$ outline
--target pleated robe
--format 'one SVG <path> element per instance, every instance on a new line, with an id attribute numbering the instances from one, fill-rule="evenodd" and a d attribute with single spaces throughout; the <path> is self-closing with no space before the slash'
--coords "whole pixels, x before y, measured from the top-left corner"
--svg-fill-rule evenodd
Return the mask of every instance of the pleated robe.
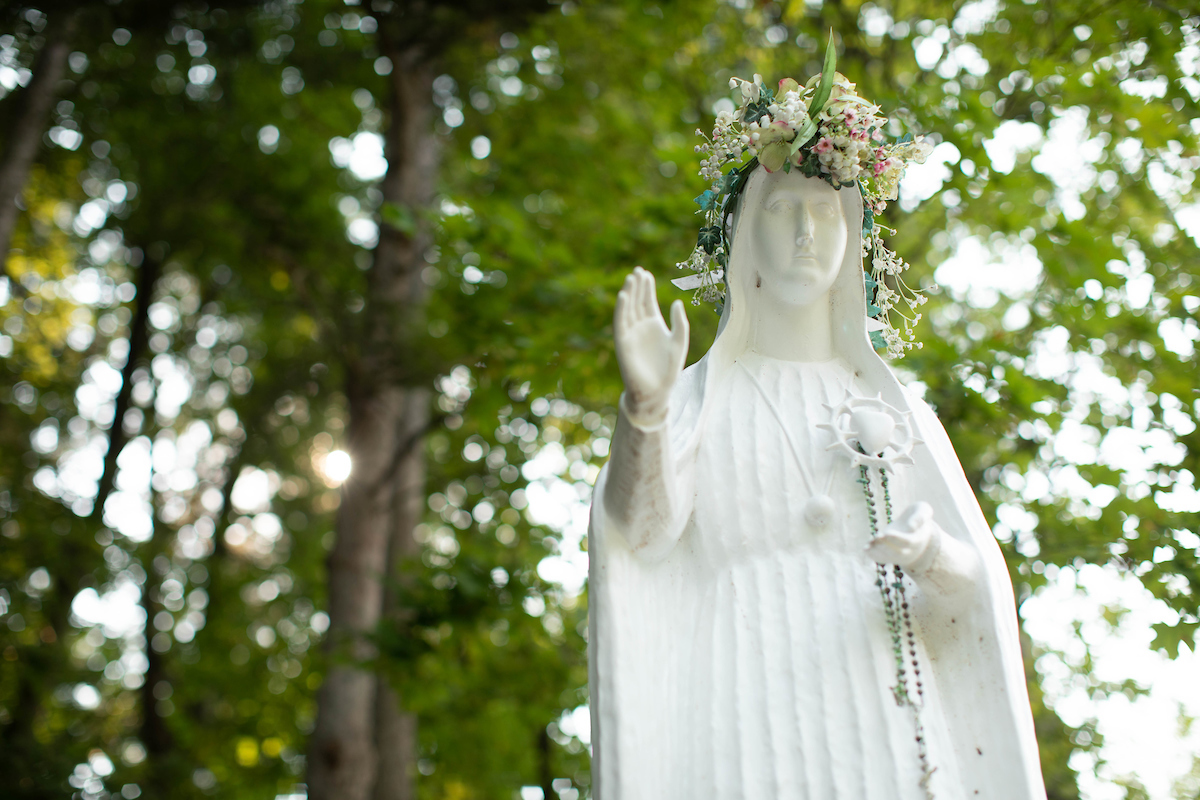
<path id="1" fill-rule="evenodd" d="M 863 551 L 870 537 L 864 492 L 847 458 L 827 449 L 833 434 L 817 428 L 852 387 L 850 370 L 843 362 L 795 363 L 744 353 L 711 398 L 705 433 L 695 454 L 693 509 L 675 555 L 702 576 L 685 612 L 693 627 L 673 656 L 670 705 L 687 720 L 687 735 L 670 747 L 674 764 L 665 764 L 672 797 L 731 800 L 924 800 L 913 712 L 895 701 L 896 666 L 874 564 Z M 947 733 L 935 692 L 927 673 L 921 722 L 935 767 Z M 832 497 L 837 512 L 823 529 L 807 523 L 804 506 L 815 494 Z M 932 782 L 937 796 L 951 800 L 945 770 Z"/>

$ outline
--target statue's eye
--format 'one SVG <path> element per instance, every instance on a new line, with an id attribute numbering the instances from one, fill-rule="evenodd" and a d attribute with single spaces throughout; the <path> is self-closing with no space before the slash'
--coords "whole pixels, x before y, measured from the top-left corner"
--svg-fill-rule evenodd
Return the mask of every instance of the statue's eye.
<path id="1" fill-rule="evenodd" d="M 785 213 L 791 210 L 792 208 L 791 204 L 785 200 L 778 200 L 768 205 L 768 211 L 775 213 Z"/>
<path id="2" fill-rule="evenodd" d="M 832 218 L 835 213 L 833 206 L 827 203 L 819 203 L 814 210 L 814 215 L 823 218 Z"/>

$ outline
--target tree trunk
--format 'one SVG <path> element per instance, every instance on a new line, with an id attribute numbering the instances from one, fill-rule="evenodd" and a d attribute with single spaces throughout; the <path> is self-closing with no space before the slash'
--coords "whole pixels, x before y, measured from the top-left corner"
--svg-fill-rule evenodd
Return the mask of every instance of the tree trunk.
<path id="1" fill-rule="evenodd" d="M 172 772 L 176 743 L 166 720 L 158 711 L 158 684 L 167 682 L 167 655 L 154 650 L 153 641 L 158 632 L 154 621 L 157 614 L 165 610 L 159 594 L 159 586 L 163 576 L 159 574 L 155 562 L 160 555 L 165 556 L 168 550 L 167 537 L 158 522 L 162 499 L 151 479 L 149 487 L 151 520 L 150 538 L 140 546 L 139 559 L 145 575 L 141 593 L 140 604 L 145 616 L 143 631 L 147 667 L 139 694 L 141 715 L 138 736 L 146 751 L 146 766 L 141 784 L 149 797 L 168 797 L 173 787 Z M 147 426 L 146 434 L 153 442 L 158 432 L 157 426 L 152 423 Z M 149 305 L 149 293 L 139 299 L 139 308 Z M 121 424 L 118 416 L 113 423 L 114 429 Z M 150 262 L 148 256 L 143 263 L 143 270 Z M 134 361 L 135 353 L 131 350 L 129 361 Z"/>
<path id="2" fill-rule="evenodd" d="M 394 559 L 415 551 L 411 533 L 424 499 L 423 433 L 428 412 L 428 390 L 413 385 L 414 337 L 420 334 L 423 293 L 420 272 L 429 238 L 422 224 L 404 231 L 382 222 L 369 283 L 361 357 L 351 366 L 347 389 L 349 411 L 348 444 L 355 470 L 343 489 L 335 543 L 329 559 L 330 666 L 318 698 L 318 710 L 309 763 L 308 789 L 311 800 L 409 800 L 415 796 L 415 720 L 402 712 L 392 690 L 380 691 L 380 678 L 360 663 L 375 655 L 369 637 L 384 615 L 385 587 Z M 432 66 L 419 51 L 392 48 L 381 30 L 381 49 L 395 64 L 389 87 L 386 150 L 390 166 L 381 186 L 386 205 L 410 212 L 427 206 L 432 198 L 439 150 L 432 126 Z"/>
<path id="3" fill-rule="evenodd" d="M 554 800 L 557 794 L 552 786 L 554 778 L 551 763 L 552 753 L 551 740 L 546 726 L 539 731 L 537 744 L 538 758 L 538 773 L 539 783 L 543 792 L 543 800 Z"/>
<path id="4" fill-rule="evenodd" d="M 148 310 L 153 300 L 153 291 L 161 270 L 160 261 L 146 253 L 140 267 L 136 297 L 136 308 L 130 326 L 127 361 L 122 370 L 122 382 L 114 404 L 114 415 L 109 431 L 109 441 L 91 517 L 98 522 L 102 522 L 104 505 L 113 488 L 117 470 L 117 460 L 129 438 L 124 429 L 124 417 L 130 406 L 131 400 L 133 373 L 140 362 L 148 344 Z"/>
<path id="5" fill-rule="evenodd" d="M 157 632 L 154 622 L 155 615 L 165 609 L 156 598 L 156 587 L 161 579 L 154 568 L 154 557 L 162 552 L 162 546 L 152 538 L 143 557 L 146 580 L 142 588 L 141 604 L 146 616 L 144 632 L 147 667 L 143 684 L 139 690 L 141 710 L 139 737 L 147 752 L 147 766 L 143 784 L 150 797 L 169 797 L 172 783 L 170 758 L 173 754 L 175 743 L 166 721 L 158 712 L 158 684 L 167 680 L 165 655 L 156 651 L 151 643 Z"/>
<path id="6" fill-rule="evenodd" d="M 19 211 L 18 198 L 24 189 L 45 128 L 45 124 L 64 72 L 75 22 L 74 16 L 65 13 L 53 16 L 48 24 L 45 42 L 35 61 L 31 82 L 17 98 L 22 105 L 18 112 L 0 163 L 0 268 L 6 263 Z"/>
<path id="7" fill-rule="evenodd" d="M 398 591 L 407 585 L 401 570 L 404 563 L 418 554 L 419 548 L 411 533 L 421 519 L 425 496 L 425 472 L 423 435 L 428 423 L 430 398 L 427 389 L 413 388 L 407 391 L 406 426 L 406 451 L 399 462 L 393 482 L 395 519 L 391 532 L 386 563 L 390 573 L 384 592 L 383 616 L 395 624 L 403 624 L 407 612 Z M 374 800 L 416 800 L 415 771 L 417 755 L 417 722 L 415 714 L 403 712 L 398 695 L 389 683 L 387 675 L 377 676 L 376 723 L 375 736 L 378 760 Z"/>

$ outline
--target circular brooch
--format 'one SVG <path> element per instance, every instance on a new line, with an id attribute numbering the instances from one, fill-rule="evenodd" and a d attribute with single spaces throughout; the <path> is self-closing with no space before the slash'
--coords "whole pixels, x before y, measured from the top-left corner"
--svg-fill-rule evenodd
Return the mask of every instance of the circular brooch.
<path id="1" fill-rule="evenodd" d="M 887 468 L 900 464 L 913 464 L 911 454 L 914 446 L 922 442 L 914 435 L 910 412 L 900 412 L 884 401 L 880 395 L 875 398 L 861 398 L 848 393 L 846 399 L 838 406 L 825 406 L 831 412 L 831 422 L 818 425 L 832 433 L 834 441 L 827 449 L 842 451 L 850 459 L 852 467 L 862 465 Z"/>

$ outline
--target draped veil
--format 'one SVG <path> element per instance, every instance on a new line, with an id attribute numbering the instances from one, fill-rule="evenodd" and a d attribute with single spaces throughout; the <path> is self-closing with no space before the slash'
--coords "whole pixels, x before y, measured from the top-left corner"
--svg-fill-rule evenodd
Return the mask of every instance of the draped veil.
<path id="1" fill-rule="evenodd" d="M 839 189 L 848 236 L 842 263 L 829 295 L 834 354 L 850 366 L 860 387 L 900 411 L 911 411 L 917 435 L 924 443 L 913 452 L 916 481 L 942 529 L 975 552 L 979 568 L 973 584 L 953 604 L 953 616 L 934 598 L 915 598 L 918 620 L 950 735 L 962 796 L 968 800 L 1041 800 L 1045 797 L 1024 674 L 1012 586 L 1004 560 L 942 425 L 929 407 L 905 389 L 871 345 L 866 328 L 867 317 L 861 244 L 862 198 L 856 188 Z M 599 800 L 657 800 L 671 797 L 672 776 L 665 769 L 678 742 L 688 735 L 670 671 L 685 644 L 694 596 L 683 560 L 673 552 L 652 562 L 634 554 L 606 516 L 602 500 L 608 467 L 596 481 L 589 533 L 590 569 L 589 668 L 593 758 L 593 796 Z M 749 215 L 762 212 L 764 172 L 754 171 L 732 218 L 733 233 L 726 300 L 715 341 L 704 357 L 683 372 L 672 391 L 668 420 L 672 471 L 680 478 L 686 477 L 705 424 L 707 394 L 748 347 L 751 328 L 751 285 L 756 248 L 751 236 L 737 234 Z"/>

